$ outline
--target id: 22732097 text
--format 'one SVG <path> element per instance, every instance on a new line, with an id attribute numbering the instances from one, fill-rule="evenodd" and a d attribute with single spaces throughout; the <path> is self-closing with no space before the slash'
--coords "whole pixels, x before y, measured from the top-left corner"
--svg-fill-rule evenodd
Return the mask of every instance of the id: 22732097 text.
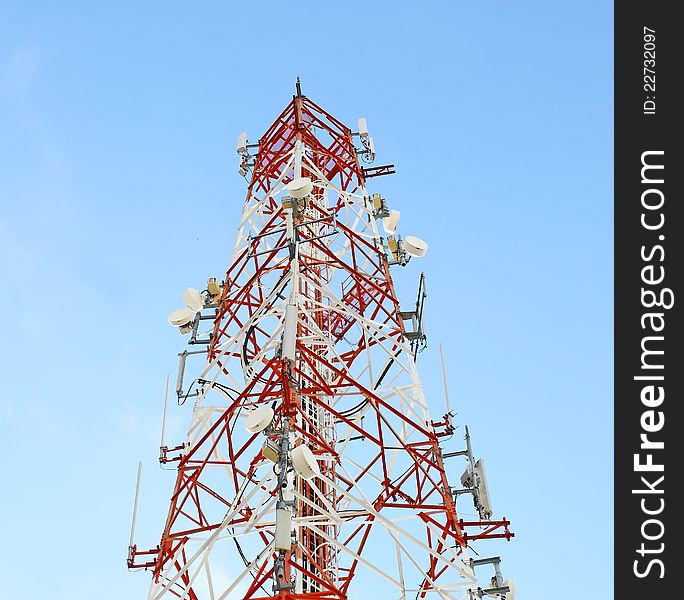
<path id="1" fill-rule="evenodd" d="M 645 99 L 643 105 L 643 114 L 650 115 L 654 115 L 656 110 L 655 97 L 656 84 L 655 59 L 655 30 L 651 29 L 647 27 L 643 27 L 643 89 L 645 93 Z"/>

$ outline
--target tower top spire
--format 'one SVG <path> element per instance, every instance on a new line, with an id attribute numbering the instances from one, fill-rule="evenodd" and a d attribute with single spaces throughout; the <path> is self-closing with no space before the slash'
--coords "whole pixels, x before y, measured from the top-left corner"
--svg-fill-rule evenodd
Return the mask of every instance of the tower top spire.
<path id="1" fill-rule="evenodd" d="M 297 75 L 296 82 L 296 93 L 297 97 L 301 97 L 302 96 L 301 87 L 300 77 L 298 76 Z"/>

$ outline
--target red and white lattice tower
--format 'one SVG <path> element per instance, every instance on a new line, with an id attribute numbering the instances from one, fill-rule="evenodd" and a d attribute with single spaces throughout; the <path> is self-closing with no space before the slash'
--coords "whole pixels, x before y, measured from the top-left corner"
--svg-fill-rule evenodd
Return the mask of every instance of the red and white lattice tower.
<path id="1" fill-rule="evenodd" d="M 482 463 L 473 461 L 468 435 L 466 450 L 442 453 L 440 438 L 454 433 L 450 412 L 440 422 L 432 421 L 414 360 L 422 339 L 422 290 L 414 311 L 400 311 L 389 268 L 427 250 L 419 239 L 385 235 L 396 228 L 397 216 L 379 195 L 369 193 L 365 184 L 369 177 L 393 172 L 392 166 L 362 168 L 358 157 L 373 159 L 373 143 L 361 119 L 356 133 L 301 94 L 298 82 L 297 94 L 257 143 L 249 146 L 244 134 L 238 143 L 242 172 L 252 174 L 230 265 L 223 282 L 210 281 L 204 294 L 188 289 L 184 295 L 188 307 L 172 314 L 169 320 L 189 336 L 194 348 L 181 354 L 177 395 L 195 402 L 186 441 L 172 448 L 162 444 L 161 463 L 177 465 L 177 477 L 159 546 L 145 552 L 130 543 L 128 565 L 152 570 L 149 600 L 176 598 L 195 600 L 258 599 L 479 598 L 484 595 L 512 599 L 511 585 L 501 579 L 498 558 L 471 560 L 467 549 L 474 540 L 496 537 L 510 539 L 507 520 L 491 521 Z M 482 520 L 463 521 L 456 512 L 456 498 L 471 493 Z M 467 459 L 458 488 L 449 484 L 444 460 L 455 455 Z M 474 568 L 487 562 L 495 567 L 478 586 Z M 196 361 L 193 377 L 185 373 Z"/>

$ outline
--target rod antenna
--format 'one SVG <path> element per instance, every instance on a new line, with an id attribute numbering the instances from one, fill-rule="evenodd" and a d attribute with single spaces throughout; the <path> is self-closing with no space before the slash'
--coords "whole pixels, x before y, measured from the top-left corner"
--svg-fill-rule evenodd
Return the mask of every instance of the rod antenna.
<path id="1" fill-rule="evenodd" d="M 130 535 L 129 548 L 133 547 L 134 536 L 136 523 L 139 494 L 141 478 L 142 465 L 142 461 L 138 462 L 137 476 L 136 487 L 133 512 L 131 530 Z"/>
<path id="2" fill-rule="evenodd" d="M 165 396 L 163 411 L 162 425 L 161 432 L 160 448 L 164 448 L 165 444 L 165 432 L 167 411 L 169 392 L 170 375 L 167 375 L 166 381 Z"/>
<path id="3" fill-rule="evenodd" d="M 451 407 L 449 398 L 446 372 L 445 357 L 444 348 L 442 343 L 440 343 L 441 364 L 442 368 L 443 380 L 444 390 L 447 413 L 451 413 Z"/>

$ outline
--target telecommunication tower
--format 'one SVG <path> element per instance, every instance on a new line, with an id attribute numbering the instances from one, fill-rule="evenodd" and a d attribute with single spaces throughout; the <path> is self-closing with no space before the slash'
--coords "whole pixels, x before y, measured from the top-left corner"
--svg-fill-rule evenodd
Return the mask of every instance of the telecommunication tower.
<path id="1" fill-rule="evenodd" d="M 230 265 L 222 282 L 211 277 L 203 293 L 189 287 L 182 295 L 186 306 L 172 313 L 168 321 L 189 338 L 190 349 L 180 353 L 176 395 L 180 403 L 190 398 L 194 404 L 186 440 L 167 446 L 162 428 L 160 463 L 178 468 L 160 543 L 150 550 L 140 550 L 130 537 L 128 567 L 149 569 L 153 575 L 148 600 L 383 599 L 513 598 L 514 582 L 502 578 L 499 558 L 470 558 L 471 544 L 487 538 L 512 538 L 507 519 L 493 520 L 482 460 L 475 461 L 466 427 L 463 450 L 447 451 L 440 442 L 455 433 L 450 407 L 440 421 L 432 420 L 416 367 L 416 354 L 426 342 L 422 319 L 425 290 L 421 275 L 417 304 L 405 311 L 396 297 L 390 270 L 426 253 L 428 246 L 418 237 L 397 235 L 399 215 L 380 194 L 367 191 L 368 179 L 394 172 L 393 165 L 362 167 L 375 159 L 375 147 L 363 117 L 354 132 L 301 93 L 298 79 L 296 95 L 256 144 L 250 144 L 245 132 L 238 137 L 239 170 L 250 182 Z M 469 494 L 480 518 L 465 520 L 457 514 L 457 500 Z M 466 467 L 456 488 L 448 480 L 446 463 L 461 458 Z"/>

